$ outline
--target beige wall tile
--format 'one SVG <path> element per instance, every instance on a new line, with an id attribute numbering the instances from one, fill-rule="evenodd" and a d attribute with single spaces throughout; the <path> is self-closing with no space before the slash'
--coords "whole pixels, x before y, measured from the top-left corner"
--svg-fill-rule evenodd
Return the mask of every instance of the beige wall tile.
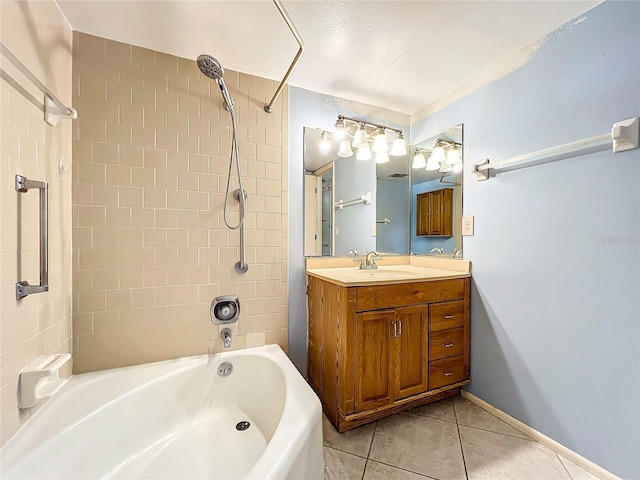
<path id="1" fill-rule="evenodd" d="M 275 82 L 227 70 L 224 75 L 237 103 L 241 166 L 244 174 L 244 187 L 250 195 L 246 217 L 249 273 L 238 275 L 233 266 L 238 259 L 239 232 L 226 229 L 222 216 L 231 143 L 231 123 L 215 85 L 201 75 L 193 61 L 82 34 L 76 34 L 74 73 L 85 87 L 74 91 L 74 102 L 85 107 L 85 114 L 77 121 L 78 136 L 73 145 L 81 167 L 74 176 L 74 246 L 76 262 L 73 274 L 86 281 L 74 283 L 76 309 L 74 313 L 76 351 L 74 357 L 76 372 L 133 364 L 223 349 L 217 331 L 209 320 L 210 301 L 218 294 L 239 294 L 243 303 L 243 315 L 234 329 L 233 349 L 286 341 L 282 311 L 286 311 L 282 249 L 287 249 L 282 216 L 286 174 L 282 162 L 283 121 L 263 112 L 265 91 L 275 89 Z M 238 203 L 231 198 L 229 220 L 237 223 Z M 49 342 L 61 341 L 51 328 Z M 91 79 L 90 72 L 100 71 L 103 78 Z M 106 115 L 97 121 L 92 108 Z"/>

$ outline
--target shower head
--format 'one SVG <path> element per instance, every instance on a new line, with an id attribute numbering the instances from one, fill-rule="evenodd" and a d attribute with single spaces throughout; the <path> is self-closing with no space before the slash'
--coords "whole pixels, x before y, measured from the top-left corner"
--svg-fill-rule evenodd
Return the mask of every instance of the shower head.
<path id="1" fill-rule="evenodd" d="M 198 55 L 197 62 L 198 67 L 203 74 L 209 78 L 215 80 L 218 84 L 225 102 L 225 109 L 231 112 L 233 109 L 234 103 L 229 93 L 223 78 L 224 70 L 222 66 L 218 60 L 212 56 L 207 54 Z"/>
<path id="2" fill-rule="evenodd" d="M 210 55 L 204 54 L 198 56 L 197 60 L 197 64 L 201 72 L 208 77 L 216 81 L 220 80 L 223 76 L 224 70 L 220 63 L 217 59 Z"/>

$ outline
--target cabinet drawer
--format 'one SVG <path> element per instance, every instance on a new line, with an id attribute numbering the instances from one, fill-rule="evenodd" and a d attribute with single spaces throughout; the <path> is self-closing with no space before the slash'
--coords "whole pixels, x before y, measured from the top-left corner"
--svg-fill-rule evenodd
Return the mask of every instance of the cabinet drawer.
<path id="1" fill-rule="evenodd" d="M 430 331 L 437 331 L 460 327 L 464 326 L 464 303 L 463 299 L 458 301 L 455 301 L 433 304 L 429 306 L 429 325 Z"/>
<path id="2" fill-rule="evenodd" d="M 432 390 L 440 387 L 458 382 L 464 380 L 464 358 L 462 354 L 458 356 L 430 362 L 429 367 L 429 389 Z"/>
<path id="3" fill-rule="evenodd" d="M 435 332 L 430 335 L 429 348 L 429 360 L 435 360 L 462 354 L 464 351 L 464 328 L 453 329 Z"/>
<path id="4" fill-rule="evenodd" d="M 357 312 L 372 310 L 387 309 L 436 302 L 443 302 L 447 300 L 456 300 L 464 298 L 465 290 L 465 279 L 447 280 L 371 286 L 356 287 L 356 308 Z M 464 301 L 460 301 L 461 306 Z"/>

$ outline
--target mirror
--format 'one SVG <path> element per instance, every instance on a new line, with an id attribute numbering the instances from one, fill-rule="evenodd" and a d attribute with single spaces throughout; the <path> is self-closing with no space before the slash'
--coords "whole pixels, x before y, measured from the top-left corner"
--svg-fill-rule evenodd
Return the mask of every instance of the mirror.
<path id="1" fill-rule="evenodd" d="M 376 163 L 372 160 L 357 160 L 355 154 L 345 158 L 338 156 L 339 145 L 336 141 L 323 142 L 321 129 L 304 127 L 305 210 L 305 256 L 343 256 L 357 251 L 361 256 L 372 250 L 384 253 L 408 254 L 410 214 L 409 193 L 409 154 L 402 156 L 390 156 L 388 163 Z"/>
<path id="2" fill-rule="evenodd" d="M 412 150 L 413 155 L 412 166 L 421 168 L 411 168 L 411 254 L 443 254 L 450 256 L 462 251 L 462 238 L 461 234 L 462 218 L 462 179 L 463 125 L 458 125 L 438 135 L 413 145 Z M 421 152 L 424 159 L 414 157 Z M 451 171 L 442 172 L 443 168 Z M 436 168 L 429 171 L 425 168 Z"/>

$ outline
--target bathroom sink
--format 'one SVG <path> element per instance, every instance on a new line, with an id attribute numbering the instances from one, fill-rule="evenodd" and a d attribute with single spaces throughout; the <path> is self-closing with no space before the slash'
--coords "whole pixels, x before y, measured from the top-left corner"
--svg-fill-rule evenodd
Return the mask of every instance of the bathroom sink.
<path id="1" fill-rule="evenodd" d="M 373 278 L 388 279 L 399 278 L 403 278 L 413 276 L 417 276 L 417 273 L 408 270 L 394 269 L 386 269 L 377 268 L 379 269 L 367 270 L 359 270 L 357 275 Z"/>

